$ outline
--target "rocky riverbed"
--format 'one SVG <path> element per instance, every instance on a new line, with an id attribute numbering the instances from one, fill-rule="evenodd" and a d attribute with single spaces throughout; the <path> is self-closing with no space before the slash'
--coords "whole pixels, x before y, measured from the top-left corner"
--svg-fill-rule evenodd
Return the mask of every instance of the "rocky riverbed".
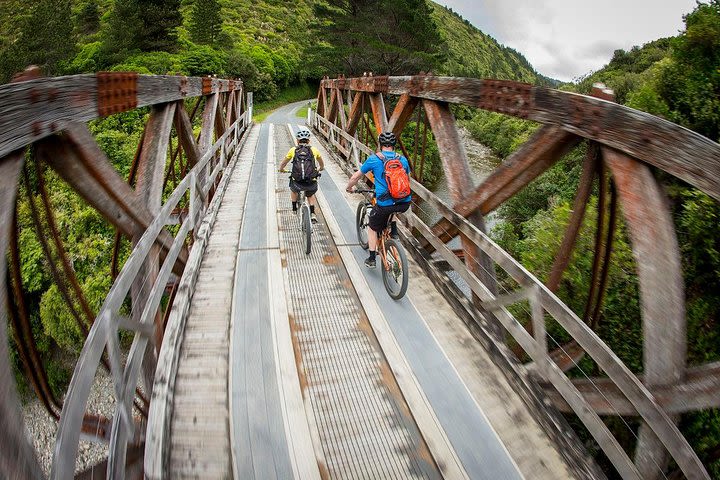
<path id="1" fill-rule="evenodd" d="M 39 400 L 35 396 L 23 406 L 23 414 L 28 437 L 34 446 L 44 471 L 49 474 L 57 431 L 57 423 L 54 418 L 49 415 Z M 102 369 L 99 369 L 90 393 L 87 411 L 111 418 L 115 407 L 114 392 L 110 375 Z M 79 447 L 76 471 L 83 471 L 104 460 L 107 456 L 107 446 L 103 444 L 98 444 L 85 441 L 81 441 Z"/>

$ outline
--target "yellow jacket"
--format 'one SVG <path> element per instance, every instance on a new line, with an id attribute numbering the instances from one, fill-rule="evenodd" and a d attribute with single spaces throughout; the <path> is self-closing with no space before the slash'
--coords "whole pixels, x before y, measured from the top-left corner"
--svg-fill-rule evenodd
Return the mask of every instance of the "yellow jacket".
<path id="1" fill-rule="evenodd" d="M 321 155 L 320 153 L 315 147 L 311 146 L 311 150 L 314 157 L 316 161 L 321 161 Z M 290 161 L 294 158 L 295 152 L 296 147 L 292 147 L 288 152 L 286 156 L 285 157 L 286 160 Z"/>

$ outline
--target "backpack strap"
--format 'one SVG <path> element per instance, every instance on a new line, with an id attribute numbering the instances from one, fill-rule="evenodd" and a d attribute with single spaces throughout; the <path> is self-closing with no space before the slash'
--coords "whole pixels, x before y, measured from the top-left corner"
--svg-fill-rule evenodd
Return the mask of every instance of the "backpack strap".
<path id="1" fill-rule="evenodd" d="M 384 156 L 382 152 L 376 152 L 375 154 L 383 163 L 384 165 L 387 161 L 391 160 L 402 157 L 395 152 L 392 152 L 396 154 L 395 155 L 393 158 L 389 159 L 388 158 Z"/>

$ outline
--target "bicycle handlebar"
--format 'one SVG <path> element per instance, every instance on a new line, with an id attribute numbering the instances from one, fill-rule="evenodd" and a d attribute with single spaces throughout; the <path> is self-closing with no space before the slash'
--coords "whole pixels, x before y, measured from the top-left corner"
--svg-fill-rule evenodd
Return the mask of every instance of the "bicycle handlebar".
<path id="1" fill-rule="evenodd" d="M 362 193 L 366 193 L 375 194 L 375 192 L 374 190 L 364 189 L 356 189 L 351 193 L 358 193 L 358 194 Z"/>
<path id="2" fill-rule="evenodd" d="M 291 171 L 287 170 L 278 170 L 279 173 L 292 173 Z M 314 178 L 317 178 L 322 176 L 322 173 L 318 173 Z"/>

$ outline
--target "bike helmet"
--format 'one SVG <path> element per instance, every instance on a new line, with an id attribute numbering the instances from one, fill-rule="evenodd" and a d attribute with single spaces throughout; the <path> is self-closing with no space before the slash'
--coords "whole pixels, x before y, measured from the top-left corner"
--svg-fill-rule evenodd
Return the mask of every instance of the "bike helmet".
<path id="1" fill-rule="evenodd" d="M 300 128 L 296 134 L 297 141 L 298 140 L 309 140 L 311 136 L 311 132 L 306 128 Z"/>
<path id="2" fill-rule="evenodd" d="M 396 144 L 396 140 L 397 142 L 395 135 L 391 132 L 384 132 L 379 135 L 378 139 L 378 143 L 382 146 L 387 146 L 394 147 Z"/>

